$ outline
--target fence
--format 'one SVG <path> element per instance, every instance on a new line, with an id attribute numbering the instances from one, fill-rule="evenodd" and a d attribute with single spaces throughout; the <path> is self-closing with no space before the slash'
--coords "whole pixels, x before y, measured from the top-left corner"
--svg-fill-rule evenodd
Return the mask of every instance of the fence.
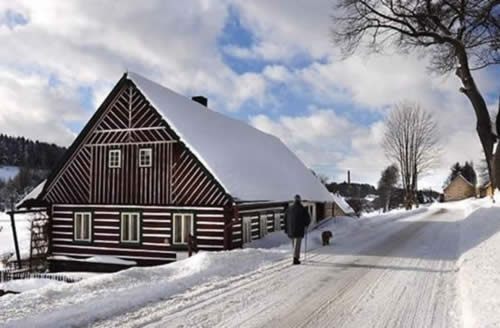
<path id="1" fill-rule="evenodd" d="M 31 273 L 27 271 L 4 271 L 0 270 L 0 283 L 8 282 L 12 280 L 31 279 L 48 279 L 58 281 L 62 281 L 68 283 L 72 283 L 80 281 L 82 279 L 72 278 L 61 274 L 41 273 Z"/>

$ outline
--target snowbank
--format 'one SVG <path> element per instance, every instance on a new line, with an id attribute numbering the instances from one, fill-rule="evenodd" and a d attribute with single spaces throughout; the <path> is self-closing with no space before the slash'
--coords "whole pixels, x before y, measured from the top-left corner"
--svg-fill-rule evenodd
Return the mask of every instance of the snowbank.
<path id="1" fill-rule="evenodd" d="M 446 204 L 449 206 L 460 207 L 464 209 L 467 217 L 460 223 L 460 251 L 461 255 L 457 263 L 459 270 L 459 285 L 463 307 L 464 327 L 500 327 L 500 321 L 500 204 L 500 197 L 497 197 L 496 204 L 492 204 L 491 199 L 469 200 Z"/>
<path id="2" fill-rule="evenodd" d="M 134 261 L 128 260 L 124 260 L 114 256 L 109 256 L 102 255 L 98 256 L 95 256 L 83 259 L 73 258 L 74 257 L 60 256 L 52 256 L 48 258 L 52 260 L 69 261 L 82 262 L 101 263 L 110 264 L 127 265 L 132 266 L 138 264 Z"/>
<path id="3" fill-rule="evenodd" d="M 4 283 L 0 283 L 0 289 L 19 292 L 24 292 L 28 291 L 42 288 L 50 286 L 55 286 L 61 284 L 65 284 L 65 282 L 58 281 L 49 279 L 24 279 L 20 280 L 14 280 Z"/>
<path id="4" fill-rule="evenodd" d="M 184 291 L 196 285 L 208 282 L 235 277 L 264 267 L 282 259 L 287 255 L 287 251 L 277 250 L 249 249 L 213 253 L 202 252 L 188 259 L 171 264 L 155 267 L 144 268 L 136 267 L 116 273 L 91 277 L 83 281 L 72 284 L 50 285 L 42 288 L 17 295 L 10 295 L 0 298 L 0 323 L 9 320 L 9 326 L 16 327 L 26 326 L 51 327 L 86 326 L 97 320 L 132 310 L 150 302 L 158 301 Z"/>

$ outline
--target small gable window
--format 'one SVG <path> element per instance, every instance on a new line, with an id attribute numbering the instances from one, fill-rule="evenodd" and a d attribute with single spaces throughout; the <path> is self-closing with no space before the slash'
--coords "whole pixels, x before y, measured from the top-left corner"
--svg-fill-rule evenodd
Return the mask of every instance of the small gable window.
<path id="1" fill-rule="evenodd" d="M 91 220 L 91 213 L 87 212 L 78 212 L 74 214 L 74 241 L 81 241 L 90 242 L 92 233 L 91 234 L 92 229 Z"/>
<path id="2" fill-rule="evenodd" d="M 108 165 L 109 168 L 120 168 L 121 166 L 121 151 L 118 149 L 112 149 L 114 150 L 109 150 Z"/>
<path id="3" fill-rule="evenodd" d="M 152 165 L 152 149 L 150 148 L 144 148 L 139 150 L 139 166 L 142 167 L 151 167 Z"/>

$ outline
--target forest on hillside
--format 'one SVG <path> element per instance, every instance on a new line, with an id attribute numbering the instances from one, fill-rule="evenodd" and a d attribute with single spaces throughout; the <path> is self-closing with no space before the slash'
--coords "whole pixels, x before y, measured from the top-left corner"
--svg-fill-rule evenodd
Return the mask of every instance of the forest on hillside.
<path id="1" fill-rule="evenodd" d="M 4 178 L 0 177 L 0 210 L 10 207 L 43 180 L 46 178 L 49 173 L 57 164 L 67 149 L 53 144 L 30 140 L 23 137 L 11 137 L 0 133 L 0 167 L 5 166 L 12 166 L 20 168 L 17 175 L 12 178 Z"/>
<path id="2" fill-rule="evenodd" d="M 66 148 L 60 147 L 54 144 L 30 140 L 23 137 L 13 137 L 2 134 L 0 134 L 0 166 L 10 165 L 11 166 L 26 167 L 36 169 L 50 169 L 55 166 L 66 150 Z"/>

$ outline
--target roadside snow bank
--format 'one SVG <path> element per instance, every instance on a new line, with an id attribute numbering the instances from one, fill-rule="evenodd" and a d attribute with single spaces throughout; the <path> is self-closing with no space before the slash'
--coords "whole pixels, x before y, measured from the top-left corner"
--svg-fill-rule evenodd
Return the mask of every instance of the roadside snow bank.
<path id="1" fill-rule="evenodd" d="M 485 199 L 470 201 L 456 202 L 454 206 L 462 206 L 467 212 L 466 218 L 460 223 L 460 256 L 457 266 L 459 270 L 459 283 L 463 307 L 464 327 L 500 327 L 500 213 L 500 197 L 496 197 L 496 204 L 492 204 L 491 199 Z"/>
<path id="2" fill-rule="evenodd" d="M 51 285 L 46 287 L 16 295 L 3 296 L 0 300 L 0 322 L 6 322 L 9 327 L 53 327 L 86 326 L 95 321 L 135 309 L 149 303 L 170 297 L 175 294 L 180 293 L 200 284 L 236 276 L 262 268 L 285 257 L 288 252 L 280 250 L 244 249 L 213 253 L 201 252 L 191 258 L 171 264 L 161 266 L 145 268 L 136 267 L 116 273 L 92 277 L 80 282 L 72 284 Z"/>
<path id="3" fill-rule="evenodd" d="M 49 286 L 55 286 L 59 284 L 65 284 L 65 282 L 58 281 L 49 279 L 24 279 L 20 280 L 14 280 L 4 283 L 0 283 L 0 289 L 19 292 L 24 292 Z"/>

